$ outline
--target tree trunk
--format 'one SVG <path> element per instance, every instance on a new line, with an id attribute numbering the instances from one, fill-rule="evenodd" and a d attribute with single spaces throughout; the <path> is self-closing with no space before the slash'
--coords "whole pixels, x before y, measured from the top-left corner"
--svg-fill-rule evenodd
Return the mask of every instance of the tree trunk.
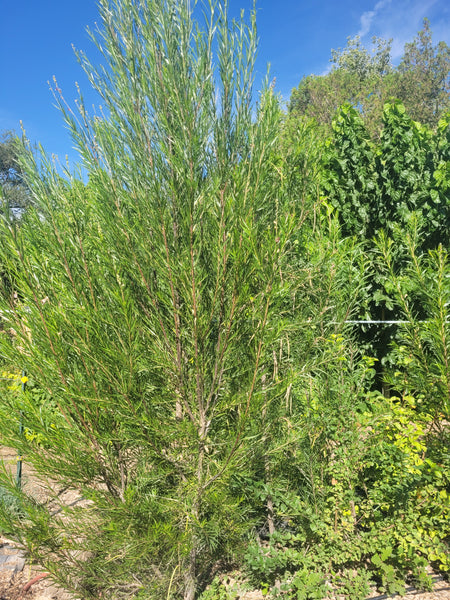
<path id="1" fill-rule="evenodd" d="M 184 600 L 194 600 L 196 592 L 196 579 L 197 581 L 196 565 L 197 551 L 193 547 L 190 553 L 188 569 L 186 576 L 185 582 Z"/>

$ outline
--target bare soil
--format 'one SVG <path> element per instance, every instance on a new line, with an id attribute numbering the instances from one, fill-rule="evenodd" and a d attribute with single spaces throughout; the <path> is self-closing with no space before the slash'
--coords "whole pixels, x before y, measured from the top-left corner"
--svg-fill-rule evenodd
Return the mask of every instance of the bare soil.
<path id="1" fill-rule="evenodd" d="M 42 569 L 26 565 L 23 571 L 11 577 L 11 573 L 0 571 L 0 600 L 72 600 L 72 596 L 54 585 Z"/>

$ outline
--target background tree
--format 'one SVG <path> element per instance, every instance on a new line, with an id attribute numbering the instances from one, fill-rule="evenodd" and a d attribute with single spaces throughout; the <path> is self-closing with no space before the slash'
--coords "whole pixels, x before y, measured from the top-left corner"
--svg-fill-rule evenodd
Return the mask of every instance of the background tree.
<path id="1" fill-rule="evenodd" d="M 450 106 L 449 84 L 450 64 L 449 48 L 443 41 L 433 46 L 429 21 L 424 19 L 424 27 L 413 41 L 405 45 L 403 58 L 398 68 L 391 65 L 391 41 L 373 37 L 371 51 L 364 47 L 358 37 L 349 38 L 345 48 L 332 51 L 331 61 L 333 66 L 329 74 L 321 76 L 311 75 L 303 78 L 298 87 L 292 91 L 289 107 L 290 118 L 301 116 L 310 117 L 327 126 L 329 132 L 336 110 L 343 104 L 348 103 L 360 112 L 372 138 L 379 139 L 382 127 L 383 106 L 391 98 L 401 99 L 412 118 L 432 127 L 436 127 L 439 119 Z"/>
<path id="2" fill-rule="evenodd" d="M 383 102 L 385 82 L 392 72 L 392 68 L 390 54 L 391 42 L 374 37 L 372 41 L 372 49 L 369 50 L 362 45 L 359 36 L 348 39 L 345 49 L 332 50 L 332 69 L 328 74 L 321 76 L 312 75 L 304 78 L 292 93 L 289 108 L 290 117 L 301 116 L 312 117 L 319 123 L 327 125 L 330 131 L 332 121 L 336 112 L 341 105 L 348 103 L 358 108 L 365 117 L 366 123 L 376 120 Z"/>
<path id="3" fill-rule="evenodd" d="M 22 169 L 19 163 L 18 159 L 20 148 L 20 142 L 13 132 L 9 131 L 3 131 L 0 135 L 0 184 L 2 191 L 2 202 L 10 207 L 17 217 L 30 202 L 30 196 L 28 188 L 24 183 Z"/>
<path id="4" fill-rule="evenodd" d="M 436 126 L 442 114 L 450 109 L 450 47 L 441 40 L 437 45 L 433 45 L 429 19 L 424 19 L 423 28 L 412 42 L 405 44 L 404 54 L 398 68 L 398 93 L 394 94 L 403 101 L 409 115 L 415 120 L 427 125 Z"/>
<path id="5" fill-rule="evenodd" d="M 334 70 L 342 69 L 354 75 L 362 83 L 375 77 L 382 77 L 392 71 L 391 56 L 391 50 L 392 40 L 386 40 L 374 36 L 372 39 L 372 49 L 370 50 L 363 46 L 359 35 L 348 39 L 346 47 L 342 49 L 331 50 L 332 57 L 331 61 Z"/>

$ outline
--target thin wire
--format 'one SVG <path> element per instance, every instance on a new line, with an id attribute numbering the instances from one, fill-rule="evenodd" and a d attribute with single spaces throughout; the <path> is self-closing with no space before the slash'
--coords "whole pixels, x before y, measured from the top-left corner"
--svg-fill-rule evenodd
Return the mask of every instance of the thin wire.
<path id="1" fill-rule="evenodd" d="M 377 321 L 373 320 L 349 320 L 344 322 L 346 324 L 371 324 L 369 325 L 387 324 L 391 325 L 398 324 L 408 324 L 412 321 L 396 320 Z M 428 321 L 415 321 L 421 323 L 427 322 Z"/>

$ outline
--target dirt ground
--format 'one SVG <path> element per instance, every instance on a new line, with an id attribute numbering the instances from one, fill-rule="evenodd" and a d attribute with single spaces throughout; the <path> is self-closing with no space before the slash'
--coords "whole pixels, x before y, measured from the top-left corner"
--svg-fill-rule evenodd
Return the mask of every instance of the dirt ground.
<path id="1" fill-rule="evenodd" d="M 53 584 L 48 574 L 38 565 L 31 565 L 26 561 L 26 556 L 17 549 L 12 541 L 0 536 L 0 600 L 74 600 L 73 596 L 62 590 Z M 416 600 L 450 600 L 450 583 L 435 575 L 433 579 L 435 583 L 433 592 L 422 593 L 412 588 L 408 589 L 405 597 Z M 23 468 L 23 487 L 27 489 L 40 501 L 46 501 L 44 490 L 30 468 L 24 463 Z M 0 446 L 0 459 L 15 473 L 17 455 L 14 450 Z M 236 594 L 232 600 L 263 600 L 264 596 L 258 591 Z M 78 500 L 72 492 L 63 502 L 70 504 Z M 376 595 L 375 591 L 369 600 L 384 600 L 389 597 L 385 595 Z"/>
<path id="2" fill-rule="evenodd" d="M 39 578 L 44 573 L 37 568 L 26 566 L 22 573 L 15 575 L 12 579 L 10 574 L 0 572 L 0 600 L 73 600 L 72 596 L 52 584 L 47 577 Z M 405 598 L 412 600 L 450 600 L 450 584 L 442 580 L 435 582 L 434 592 L 421 593 L 413 589 L 408 589 Z M 241 596 L 237 596 L 232 600 L 263 600 L 264 596 L 259 592 L 247 592 Z M 385 600 L 389 598 L 387 595 L 372 595 L 369 600 Z M 29 585 L 28 589 L 25 588 Z"/>
<path id="3" fill-rule="evenodd" d="M 53 584 L 39 567 L 31 567 L 26 565 L 23 571 L 12 576 L 3 570 L 0 570 L 0 600 L 72 600 L 71 596 Z"/>
<path id="4" fill-rule="evenodd" d="M 72 600 L 72 596 L 54 585 L 43 569 L 38 565 L 31 565 L 22 551 L 15 546 L 13 541 L 0 536 L 0 600 Z M 22 484 L 25 490 L 29 491 L 38 501 L 43 502 L 47 500 L 44 488 L 26 463 L 23 463 L 22 476 Z M 12 449 L 0 445 L 0 459 L 15 475 L 17 466 L 17 453 Z M 75 496 L 71 494 L 65 501 L 69 503 L 73 501 Z"/>

